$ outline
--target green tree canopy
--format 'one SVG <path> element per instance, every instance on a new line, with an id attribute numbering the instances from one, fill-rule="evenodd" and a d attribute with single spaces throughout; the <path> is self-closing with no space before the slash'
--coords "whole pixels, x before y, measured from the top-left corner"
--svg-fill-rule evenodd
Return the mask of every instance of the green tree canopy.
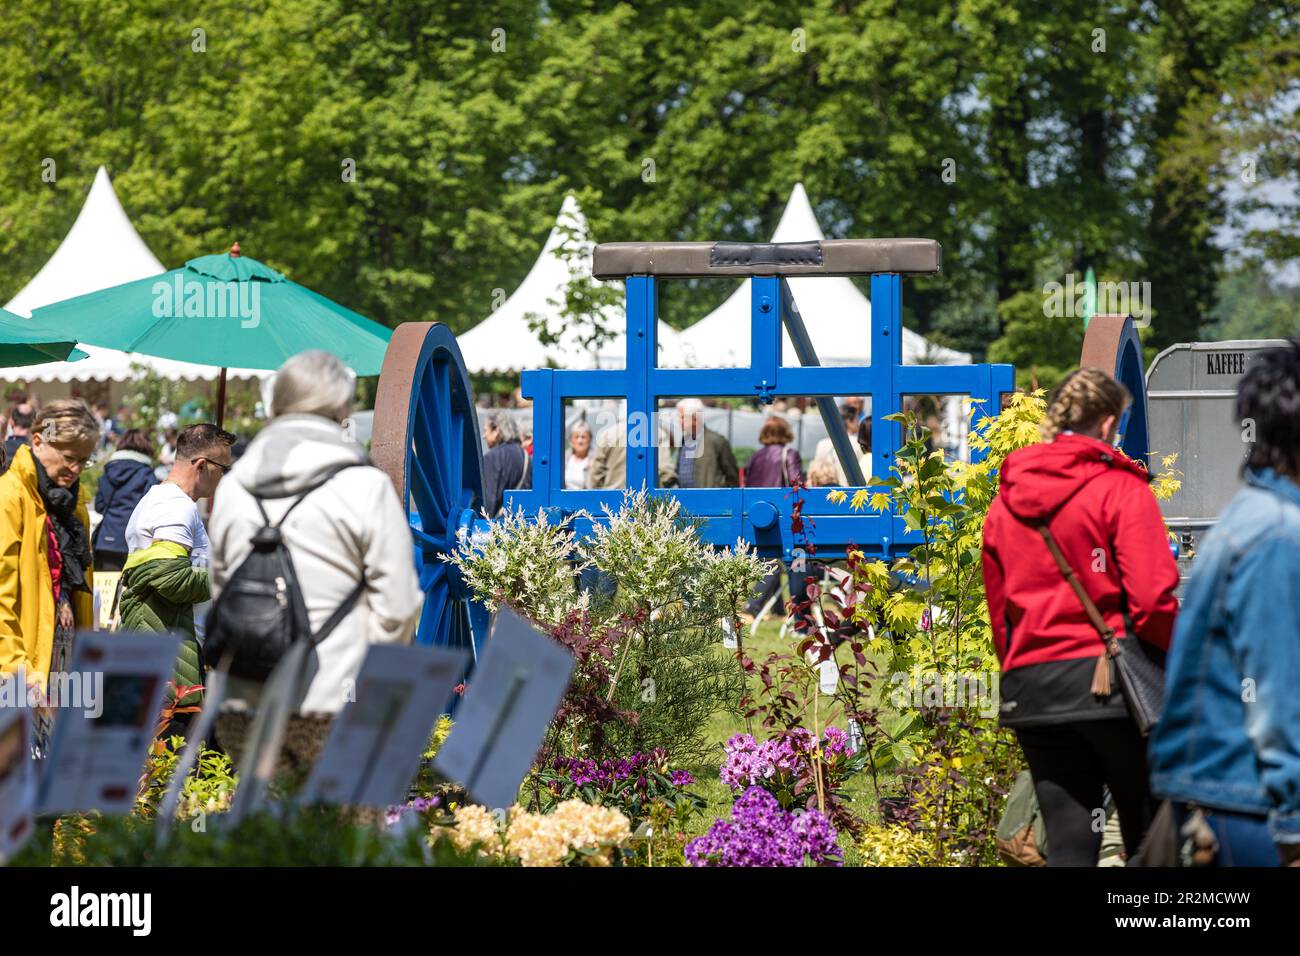
<path id="1" fill-rule="evenodd" d="M 0 297 L 10 297 L 42 266 L 72 223 L 98 164 L 106 165 L 138 230 L 167 267 L 234 242 L 299 282 L 380 321 L 441 320 L 460 332 L 484 318 L 533 263 L 566 191 L 576 191 L 598 239 L 767 239 L 795 182 L 803 180 L 831 236 L 932 236 L 945 246 L 945 275 L 909 284 L 904 300 L 908 324 L 942 342 L 984 355 L 990 342 L 1036 325 L 1010 321 L 1048 281 L 1090 266 L 1126 281 L 1151 280 L 1157 313 L 1152 342 L 1186 340 L 1212 318 L 1224 252 L 1213 240 L 1232 207 L 1223 179 L 1249 148 L 1261 180 L 1295 178 L 1295 119 L 1278 111 L 1296 85 L 1297 7 L 1238 0 L 1116 0 L 1103 6 L 1004 0 L 732 0 L 648 2 L 408 0 L 399 4 L 345 0 L 213 0 L 192 15 L 163 0 L 118 5 L 66 0 L 54 5 L 16 5 L 0 21 Z M 726 283 L 696 283 L 665 294 L 664 313 L 677 326 L 701 317 L 727 293 Z M 1260 256 L 1295 256 L 1295 215 L 1285 213 L 1249 235 Z M 1287 195 L 1257 187 L 1242 204 L 1277 212 Z"/>

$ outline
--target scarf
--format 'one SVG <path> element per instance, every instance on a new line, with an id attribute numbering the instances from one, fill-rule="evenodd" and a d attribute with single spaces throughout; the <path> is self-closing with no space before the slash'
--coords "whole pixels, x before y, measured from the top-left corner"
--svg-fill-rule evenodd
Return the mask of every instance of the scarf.
<path id="1" fill-rule="evenodd" d="M 38 458 L 33 454 L 37 477 L 38 489 L 53 527 L 57 544 L 62 557 L 62 570 L 61 585 L 69 590 L 89 592 L 85 576 L 86 569 L 91 563 L 91 553 L 84 525 L 77 517 L 76 510 L 79 492 L 79 485 L 74 489 L 65 488 L 52 481 Z"/>

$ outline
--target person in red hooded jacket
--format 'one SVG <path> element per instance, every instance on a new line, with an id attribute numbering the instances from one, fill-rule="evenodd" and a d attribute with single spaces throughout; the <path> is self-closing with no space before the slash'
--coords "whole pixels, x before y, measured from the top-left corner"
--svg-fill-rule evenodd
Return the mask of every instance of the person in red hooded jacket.
<path id="1" fill-rule="evenodd" d="M 1141 640 L 1141 649 L 1163 663 L 1178 607 L 1174 592 L 1180 579 L 1147 470 L 1113 446 L 1119 421 L 1132 398 L 1124 387 L 1100 369 L 1082 368 L 1068 375 L 1054 393 L 1042 428 L 1045 442 L 1015 451 L 1002 464 L 999 494 L 991 505 L 984 529 L 983 574 L 996 651 L 1001 665 L 1000 723 L 1014 729 L 1026 757 L 1044 819 L 1049 866 L 1096 866 L 1102 833 L 1097 824 L 1106 786 L 1114 797 L 1127 855 L 1135 854 L 1156 805 L 1149 788 L 1145 743 L 1112 676 L 1108 696 L 1093 694 L 1094 678 L 1110 661 L 1084 607 L 1055 562 L 1034 524 L 1044 520 L 1083 588 L 1121 641 Z"/>

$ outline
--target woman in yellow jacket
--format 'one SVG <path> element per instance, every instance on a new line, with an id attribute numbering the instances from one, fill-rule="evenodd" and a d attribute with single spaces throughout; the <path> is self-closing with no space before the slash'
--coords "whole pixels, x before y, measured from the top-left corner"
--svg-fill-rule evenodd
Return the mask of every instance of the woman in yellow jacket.
<path id="1" fill-rule="evenodd" d="M 0 476 L 0 675 L 22 671 L 28 684 L 44 689 L 52 668 L 66 670 L 74 629 L 91 627 L 93 607 L 91 584 L 92 571 L 87 509 L 79 488 L 79 478 L 98 442 L 98 427 L 91 411 L 81 400 L 59 400 L 48 403 L 32 424 L 30 445 L 18 448 L 6 472 Z"/>

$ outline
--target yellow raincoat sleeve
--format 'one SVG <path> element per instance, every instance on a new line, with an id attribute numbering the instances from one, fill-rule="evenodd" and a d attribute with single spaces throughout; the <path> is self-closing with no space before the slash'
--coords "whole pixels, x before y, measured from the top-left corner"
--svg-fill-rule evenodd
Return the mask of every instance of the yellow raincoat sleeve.
<path id="1" fill-rule="evenodd" d="M 20 559 L 23 542 L 22 506 L 16 495 L 2 495 L 0 499 L 0 564 L 0 673 L 8 673 L 17 670 L 26 660 L 20 616 L 20 589 L 22 578 L 20 571 Z"/>

